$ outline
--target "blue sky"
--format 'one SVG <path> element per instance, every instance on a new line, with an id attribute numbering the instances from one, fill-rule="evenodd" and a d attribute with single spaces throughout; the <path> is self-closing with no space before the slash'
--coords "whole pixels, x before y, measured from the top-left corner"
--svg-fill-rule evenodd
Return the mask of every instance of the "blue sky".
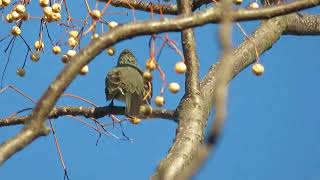
<path id="1" fill-rule="evenodd" d="M 320 73 L 320 59 L 316 53 L 320 44 L 320 37 L 312 37 L 284 36 L 270 50 L 261 56 L 261 62 L 265 67 L 265 74 L 259 78 L 253 75 L 250 68 L 246 69 L 231 82 L 228 101 L 228 117 L 223 135 L 217 148 L 195 179 L 203 180 L 208 179 L 235 180 L 303 179 L 314 180 L 320 178 L 320 145 L 318 141 L 320 124 L 318 111 L 320 86 L 318 82 Z M 125 133 L 134 140 L 133 142 L 118 140 L 111 137 L 102 137 L 97 147 L 95 144 L 98 136 L 94 131 L 73 119 L 63 117 L 53 122 L 55 126 L 70 178 L 79 180 L 90 179 L 147 179 L 154 171 L 158 163 L 166 154 L 173 141 L 175 133 L 176 124 L 166 120 L 157 120 L 145 121 L 138 125 L 123 123 Z M 7 161 L 0 169 L 0 179 L 43 179 L 54 180 L 64 178 L 52 135 L 39 139 Z M 78 77 L 66 91 L 86 98 L 101 106 L 106 105 L 104 90 L 104 79 L 107 71 L 115 65 L 119 52 L 125 48 L 130 48 L 135 54 L 141 66 L 144 67 L 144 62 L 148 57 L 148 43 L 149 37 L 139 37 L 124 41 L 116 45 L 116 55 L 112 57 L 103 52 L 89 65 L 90 71 L 88 75 Z M 28 60 L 26 67 L 26 75 L 23 79 L 16 75 L 16 69 L 22 65 L 26 50 L 21 40 L 18 40 L 5 76 L 5 84 L 11 83 L 36 99 L 40 97 L 49 84 L 63 67 L 59 57 L 52 55 L 48 40 L 46 50 L 40 61 L 35 63 Z M 220 55 L 218 43 L 217 26 L 213 25 L 208 25 L 195 29 L 197 48 L 201 65 L 201 76 L 203 76 Z M 5 117 L 24 108 L 33 107 L 32 103 L 11 90 L 0 94 L 1 110 L 0 117 Z M 167 75 L 167 82 L 176 81 L 183 85 L 184 76 L 175 74 L 173 68 L 175 63 L 180 60 L 179 56 L 167 47 L 160 58 L 160 63 Z M 32 20 L 23 26 L 23 35 L 30 43 L 36 40 L 38 32 L 39 22 Z M 182 96 L 183 89 L 177 94 L 171 94 L 167 89 L 165 93 L 166 101 L 165 108 L 175 108 Z M 21 126 L 0 128 L 0 142 L 19 131 Z M 68 1 L 71 13 L 76 17 L 83 17 L 82 11 L 77 11 L 80 6 L 83 11 L 84 4 L 75 5 L 75 2 Z M 58 105 L 88 105 L 75 99 L 63 97 L 59 100 Z M 123 23 L 133 20 L 131 16 L 118 15 L 109 15 L 106 20 L 114 20 Z M 233 36 L 235 48 L 244 38 L 238 29 L 234 26 Z M 0 42 L 1 54 L 0 67 L 2 72 L 5 62 L 6 56 L 3 51 L 9 41 Z M 161 84 L 157 71 L 154 83 L 154 96 L 159 95 Z M 248 33 L 253 31 L 259 22 L 242 23 Z M 1 23 L 0 38 L 8 32 L 10 25 Z M 61 32 L 57 26 L 49 26 L 50 33 L 55 34 L 54 40 Z M 180 35 L 176 33 L 170 33 L 170 38 L 180 43 Z M 149 19 L 147 13 L 137 13 L 137 19 Z M 40 8 L 31 6 L 29 10 L 33 14 L 37 14 Z M 121 135 L 118 125 L 116 129 L 108 129 L 120 137 Z M 124 12 L 124 9 L 116 10 L 110 7 L 110 11 Z M 110 118 L 102 118 L 102 122 L 110 122 Z M 311 12 L 319 12 L 319 8 L 313 8 Z M 64 45 L 63 50 L 68 50 Z"/>

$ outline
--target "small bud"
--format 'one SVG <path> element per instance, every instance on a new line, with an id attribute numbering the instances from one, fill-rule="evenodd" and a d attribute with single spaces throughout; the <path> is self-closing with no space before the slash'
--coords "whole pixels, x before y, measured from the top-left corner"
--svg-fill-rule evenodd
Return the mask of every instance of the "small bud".
<path id="1" fill-rule="evenodd" d="M 110 48 L 106 48 L 108 49 L 106 50 L 109 56 L 113 56 L 115 53 L 115 49 L 112 47 L 108 47 Z"/>
<path id="2" fill-rule="evenodd" d="M 83 67 L 82 68 L 79 73 L 81 74 L 79 75 L 86 75 L 89 71 L 89 67 L 90 66 L 86 65 Z"/>

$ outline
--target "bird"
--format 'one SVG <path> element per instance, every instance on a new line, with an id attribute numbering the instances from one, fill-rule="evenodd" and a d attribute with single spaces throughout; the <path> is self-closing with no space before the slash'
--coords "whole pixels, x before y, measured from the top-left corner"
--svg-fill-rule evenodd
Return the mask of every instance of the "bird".
<path id="1" fill-rule="evenodd" d="M 117 63 L 117 65 L 108 72 L 105 79 L 105 93 L 107 101 L 111 100 L 109 106 L 113 106 L 113 101 L 114 99 L 122 101 L 126 103 L 125 111 L 125 115 L 130 118 L 134 118 L 139 117 L 140 113 L 139 110 L 141 105 L 149 104 L 152 94 L 152 84 L 143 78 L 143 71 L 138 67 L 137 60 L 133 54 L 130 49 L 124 49 L 119 56 Z"/>

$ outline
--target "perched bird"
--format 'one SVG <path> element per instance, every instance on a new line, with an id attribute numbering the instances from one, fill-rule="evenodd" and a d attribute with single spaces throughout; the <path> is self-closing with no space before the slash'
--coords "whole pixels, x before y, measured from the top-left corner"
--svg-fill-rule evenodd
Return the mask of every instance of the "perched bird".
<path id="1" fill-rule="evenodd" d="M 138 117 L 140 113 L 139 114 L 139 109 L 141 105 L 150 103 L 150 100 L 152 93 L 151 83 L 144 80 L 142 70 L 138 67 L 136 58 L 135 57 L 130 50 L 126 49 L 121 52 L 121 53 L 118 59 L 117 66 L 110 70 L 107 74 L 105 81 L 105 92 L 107 101 L 112 100 L 110 104 L 113 105 L 113 99 L 118 99 L 116 100 L 124 101 L 126 105 L 125 111 L 125 115 L 129 117 Z"/>

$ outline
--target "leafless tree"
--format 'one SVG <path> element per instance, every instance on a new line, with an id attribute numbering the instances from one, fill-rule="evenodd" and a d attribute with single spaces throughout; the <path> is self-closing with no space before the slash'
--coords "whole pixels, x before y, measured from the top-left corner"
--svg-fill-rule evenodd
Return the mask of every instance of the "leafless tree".
<path id="1" fill-rule="evenodd" d="M 52 119 L 67 115 L 76 116 L 83 116 L 87 118 L 100 118 L 112 114 L 124 114 L 124 107 L 116 107 L 111 110 L 108 106 L 104 107 L 55 107 L 55 104 L 70 84 L 77 76 L 81 68 L 92 61 L 96 56 L 107 48 L 126 39 L 138 36 L 152 35 L 164 32 L 181 32 L 181 39 L 184 59 L 187 66 L 185 89 L 185 93 L 177 108 L 173 110 L 157 109 L 147 118 L 157 118 L 170 119 L 178 123 L 175 139 L 167 155 L 160 163 L 152 176 L 152 179 L 185 179 L 192 176 L 201 166 L 210 152 L 214 150 L 225 120 L 227 91 L 228 83 L 245 68 L 256 61 L 257 57 L 272 47 L 282 36 L 289 35 L 303 36 L 310 35 L 320 35 L 320 15 L 314 15 L 297 13 L 298 11 L 320 5 L 320 0 L 299 0 L 291 2 L 274 1 L 266 3 L 265 7 L 254 9 L 239 9 L 235 10 L 231 9 L 232 0 L 224 0 L 220 2 L 208 0 L 178 0 L 173 4 L 153 4 L 148 2 L 133 0 L 111 0 L 110 4 L 116 7 L 122 7 L 142 11 L 174 15 L 174 17 L 132 22 L 118 26 L 100 36 L 81 50 L 65 68 L 61 71 L 36 103 L 31 114 L 26 116 L 11 116 L 0 120 L 0 127 L 24 124 L 24 128 L 14 136 L 8 139 L 0 145 L 0 164 L 4 163 L 12 156 L 42 136 L 47 136 L 50 130 L 45 123 L 48 118 Z M 210 23 L 221 23 L 220 40 L 222 47 L 222 55 L 218 63 L 213 64 L 202 80 L 199 76 L 199 62 L 197 54 L 194 33 L 192 28 Z M 232 49 L 231 43 L 230 27 L 232 23 L 252 20 L 261 20 L 261 25 L 242 42 L 238 48 Z M 216 111 L 214 123 L 209 134 L 205 136 L 209 114 L 214 107 Z M 202 6 L 215 3 L 212 7 L 198 9 Z M 109 0 L 99 0 L 107 3 Z M 192 118 L 187 114 L 193 114 Z"/>

